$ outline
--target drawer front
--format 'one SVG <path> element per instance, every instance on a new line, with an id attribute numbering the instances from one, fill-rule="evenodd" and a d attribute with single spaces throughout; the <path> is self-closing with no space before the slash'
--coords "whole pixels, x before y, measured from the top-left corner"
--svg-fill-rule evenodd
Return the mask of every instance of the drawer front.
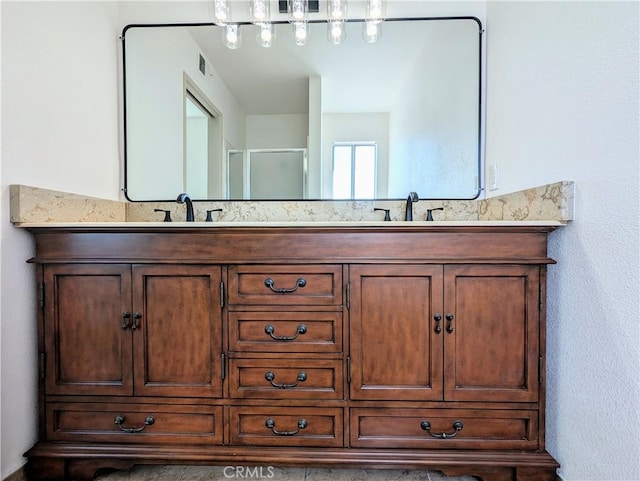
<path id="1" fill-rule="evenodd" d="M 475 410 L 453 409 L 432 410 L 426 409 L 386 409 L 354 408 L 350 411 L 351 447 L 370 447 L 436 449 L 466 448 L 473 449 L 519 449 L 532 450 L 538 448 L 538 411 L 514 410 Z"/>
<path id="2" fill-rule="evenodd" d="M 343 411 L 339 408 L 266 407 L 230 406 L 231 443 L 237 445 L 297 446 L 332 447 L 338 447 L 343 445 Z"/>
<path id="3" fill-rule="evenodd" d="M 222 406 L 167 405 L 145 404 L 123 404 L 119 406 L 112 403 L 49 403 L 47 407 L 47 438 L 53 441 L 84 441 L 126 443 L 189 444 L 222 444 Z"/>
<path id="4" fill-rule="evenodd" d="M 317 311 L 307 312 L 294 311 L 278 312 L 246 312 L 230 311 L 229 316 L 229 350 L 240 352 L 276 352 L 327 353 L 342 352 L 342 312 L 321 312 Z"/>
<path id="5" fill-rule="evenodd" d="M 262 304 L 279 305 L 342 305 L 342 267 L 338 265 L 304 265 L 296 266 L 260 265 L 251 265 L 247 266 L 229 266 L 229 305 L 239 304 L 252 305 Z"/>
<path id="6" fill-rule="evenodd" d="M 275 359 L 230 359 L 229 378 L 230 396 L 234 398 L 303 399 L 334 400 L 343 398 L 342 360 L 310 359 L 293 359 L 289 360 Z"/>

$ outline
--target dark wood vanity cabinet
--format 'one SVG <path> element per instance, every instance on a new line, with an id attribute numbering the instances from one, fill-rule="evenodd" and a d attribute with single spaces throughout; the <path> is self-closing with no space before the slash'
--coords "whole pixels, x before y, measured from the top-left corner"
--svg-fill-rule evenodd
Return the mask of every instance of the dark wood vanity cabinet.
<path id="1" fill-rule="evenodd" d="M 489 481 L 554 481 L 557 464 L 544 448 L 545 290 L 546 240 L 552 226 L 415 226 L 410 224 L 390 227 L 264 227 L 34 228 L 39 295 L 40 440 L 27 454 L 30 479 L 90 479 L 99 468 L 127 469 L 136 464 L 189 463 L 435 469 L 451 475 L 468 474 Z"/>

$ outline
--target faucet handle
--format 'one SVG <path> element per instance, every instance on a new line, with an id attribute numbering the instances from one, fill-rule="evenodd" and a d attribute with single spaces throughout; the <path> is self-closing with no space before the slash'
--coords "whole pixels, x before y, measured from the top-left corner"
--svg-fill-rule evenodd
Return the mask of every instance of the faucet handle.
<path id="1" fill-rule="evenodd" d="M 211 222 L 213 221 L 211 213 L 214 212 L 221 212 L 224 210 L 221 208 L 216 209 L 206 210 L 206 217 L 205 221 L 207 222 Z"/>
<path id="2" fill-rule="evenodd" d="M 385 212 L 384 221 L 390 221 L 390 209 L 376 208 L 374 208 L 374 211 L 383 211 Z"/>
<path id="3" fill-rule="evenodd" d="M 165 214 L 163 222 L 171 222 L 172 220 L 170 215 L 171 213 L 171 211 L 169 210 L 157 209 L 158 208 L 154 209 L 154 212 L 164 212 Z"/>
<path id="4" fill-rule="evenodd" d="M 434 219 L 432 213 L 432 212 L 436 210 L 443 211 L 444 209 L 443 207 L 439 207 L 437 208 L 427 209 L 426 221 L 434 221 Z"/>

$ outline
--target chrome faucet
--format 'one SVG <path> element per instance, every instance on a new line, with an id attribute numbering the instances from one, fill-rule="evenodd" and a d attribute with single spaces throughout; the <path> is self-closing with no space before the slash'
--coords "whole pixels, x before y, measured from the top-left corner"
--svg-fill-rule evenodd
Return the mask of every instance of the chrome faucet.
<path id="1" fill-rule="evenodd" d="M 186 222 L 194 222 L 194 213 L 192 201 L 190 197 L 187 193 L 181 193 L 177 198 L 177 203 L 181 204 L 186 203 Z"/>
<path id="2" fill-rule="evenodd" d="M 407 198 L 406 204 L 405 217 L 405 221 L 412 221 L 413 219 L 413 203 L 418 202 L 419 198 L 416 192 L 410 192 Z"/>

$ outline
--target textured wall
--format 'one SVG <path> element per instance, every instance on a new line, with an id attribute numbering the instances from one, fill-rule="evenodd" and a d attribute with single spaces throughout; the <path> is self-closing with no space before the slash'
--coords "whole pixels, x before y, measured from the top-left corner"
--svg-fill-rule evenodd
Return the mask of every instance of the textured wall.
<path id="1" fill-rule="evenodd" d="M 487 164 L 496 163 L 500 166 L 500 194 L 565 178 L 575 181 L 577 207 L 573 222 L 551 235 L 550 254 L 559 264 L 549 267 L 547 448 L 562 463 L 561 474 L 566 481 L 636 481 L 640 479 L 639 404 L 640 395 L 639 356 L 639 180 L 639 71 L 638 30 L 639 6 L 638 2 L 497 2 L 487 3 L 488 59 Z"/>

